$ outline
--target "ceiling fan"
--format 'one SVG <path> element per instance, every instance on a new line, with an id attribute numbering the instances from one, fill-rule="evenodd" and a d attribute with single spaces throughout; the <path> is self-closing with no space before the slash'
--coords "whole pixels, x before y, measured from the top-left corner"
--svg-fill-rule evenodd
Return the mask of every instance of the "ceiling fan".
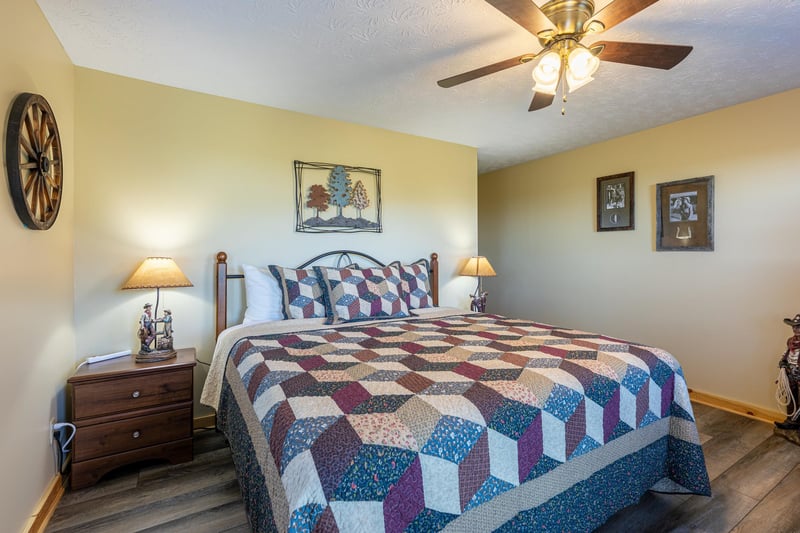
<path id="1" fill-rule="evenodd" d="M 559 86 L 566 101 L 567 88 L 571 93 L 592 80 L 600 60 L 668 70 L 680 63 L 692 50 L 692 46 L 606 41 L 595 42 L 587 47 L 580 42 L 585 36 L 605 31 L 627 19 L 659 0 L 613 0 L 596 14 L 593 0 L 550 0 L 539 7 L 530 0 L 484 0 L 538 38 L 543 49 L 536 53 L 528 53 L 437 81 L 439 86 L 447 88 L 538 59 L 540 63 L 533 69 L 534 95 L 528 110 L 533 111 L 549 106 L 554 99 Z"/>

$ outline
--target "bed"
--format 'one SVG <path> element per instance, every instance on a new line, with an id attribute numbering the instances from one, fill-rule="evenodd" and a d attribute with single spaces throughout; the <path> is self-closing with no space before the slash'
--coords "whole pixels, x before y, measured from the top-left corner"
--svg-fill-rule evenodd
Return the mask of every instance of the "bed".
<path id="1" fill-rule="evenodd" d="M 217 255 L 217 345 L 201 400 L 216 410 L 218 425 L 229 441 L 251 527 L 255 531 L 591 531 L 649 490 L 710 495 L 710 484 L 680 363 L 666 351 L 601 335 L 502 316 L 438 307 L 438 261 L 434 253 L 429 261 L 386 264 L 356 252 L 324 254 L 295 269 L 271 270 L 283 295 L 282 320 L 256 321 L 226 329 L 226 287 L 233 275 L 227 272 L 226 253 Z M 290 300 L 310 309 L 306 272 L 317 274 L 326 315 L 309 317 L 287 307 Z M 337 267 L 310 267 L 311 263 L 337 254 Z M 372 298 L 358 300 L 358 291 L 379 293 L 380 306 Z M 351 262 L 352 258 L 370 261 L 370 268 Z"/>

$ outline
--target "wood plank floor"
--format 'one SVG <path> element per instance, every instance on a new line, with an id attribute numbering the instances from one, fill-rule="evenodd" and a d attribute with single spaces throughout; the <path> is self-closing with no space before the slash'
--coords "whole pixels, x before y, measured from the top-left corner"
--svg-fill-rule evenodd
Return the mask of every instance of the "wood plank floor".
<path id="1" fill-rule="evenodd" d="M 604 533 L 619 532 L 680 532 L 693 531 L 715 533 L 800 532 L 800 508 L 796 503 L 800 489 L 800 447 L 774 435 L 770 425 L 695 403 L 694 407 L 713 490 L 713 497 L 646 493 L 638 504 L 620 511 L 597 531 Z M 229 450 L 220 434 L 212 430 L 202 430 L 195 433 L 195 460 L 183 465 L 154 464 L 120 469 L 110 474 L 93 487 L 76 491 L 66 491 L 45 531 L 94 532 L 245 532 L 249 530 Z"/>

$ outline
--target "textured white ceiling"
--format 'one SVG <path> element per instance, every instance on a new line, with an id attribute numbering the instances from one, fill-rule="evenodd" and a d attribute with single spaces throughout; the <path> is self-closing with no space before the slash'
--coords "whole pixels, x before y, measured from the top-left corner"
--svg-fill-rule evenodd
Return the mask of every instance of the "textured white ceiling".
<path id="1" fill-rule="evenodd" d="M 695 49 L 680 65 L 668 71 L 602 62 L 593 82 L 569 96 L 566 116 L 561 116 L 559 101 L 544 110 L 529 112 L 533 64 L 523 65 L 445 90 L 435 84 L 440 79 L 541 48 L 533 36 L 482 0 L 37 0 L 74 64 L 166 85 L 478 147 L 480 172 L 489 171 L 648 128 L 800 86 L 800 0 L 662 0 L 615 27 L 582 42 L 610 40 L 692 45 Z M 599 11 L 609 0 L 594 0 Z"/>

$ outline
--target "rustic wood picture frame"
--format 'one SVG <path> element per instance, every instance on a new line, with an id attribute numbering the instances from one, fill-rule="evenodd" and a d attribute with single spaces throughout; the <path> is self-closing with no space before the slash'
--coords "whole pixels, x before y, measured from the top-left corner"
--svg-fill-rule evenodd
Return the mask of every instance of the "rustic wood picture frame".
<path id="1" fill-rule="evenodd" d="M 714 251 L 713 215 L 714 207 L 714 175 L 656 184 L 656 204 L 657 208 L 656 251 Z"/>
<path id="2" fill-rule="evenodd" d="M 597 178 L 597 231 L 608 231 L 631 230 L 635 229 L 634 192 L 634 171 Z"/>

